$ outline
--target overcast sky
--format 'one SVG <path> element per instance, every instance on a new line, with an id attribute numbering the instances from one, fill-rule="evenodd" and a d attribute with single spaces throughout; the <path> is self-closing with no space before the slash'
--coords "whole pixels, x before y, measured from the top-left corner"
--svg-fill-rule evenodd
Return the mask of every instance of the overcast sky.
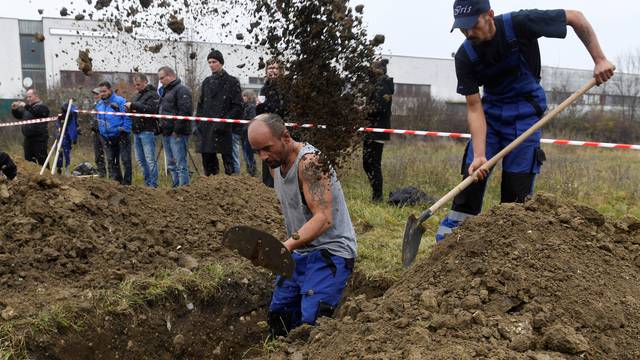
<path id="1" fill-rule="evenodd" d="M 371 35 L 379 33 L 386 35 L 386 43 L 383 49 L 386 54 L 447 58 L 456 51 L 463 39 L 459 32 L 449 33 L 452 22 L 452 0 L 359 0 L 350 2 L 353 6 L 360 4 L 365 4 L 365 18 Z M 634 32 L 635 26 L 640 20 L 640 0 L 493 0 L 491 5 L 498 14 L 510 11 L 529 8 L 548 9 L 564 8 L 581 10 L 593 25 L 606 55 L 614 62 L 620 56 L 630 52 L 640 51 L 640 38 Z M 543 65 L 590 69 L 593 63 L 589 55 L 573 32 L 569 29 L 569 35 L 566 40 L 550 39 L 541 39 Z M 37 9 L 45 9 L 44 16 L 52 17 L 57 16 L 62 5 L 72 8 L 87 0 L 0 0 L 1 16 L 28 19 L 39 19 Z"/>

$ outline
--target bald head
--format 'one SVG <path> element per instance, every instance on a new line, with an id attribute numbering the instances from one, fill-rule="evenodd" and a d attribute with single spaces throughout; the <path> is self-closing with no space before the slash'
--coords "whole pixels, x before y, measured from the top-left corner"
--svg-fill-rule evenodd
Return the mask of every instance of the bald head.
<path id="1" fill-rule="evenodd" d="M 38 94 L 36 90 L 34 89 L 29 89 L 26 93 L 25 98 L 26 102 L 30 105 L 36 104 L 36 103 L 40 102 L 40 99 Z"/>
<path id="2" fill-rule="evenodd" d="M 248 129 L 248 138 L 252 148 L 257 152 L 261 160 L 265 161 L 273 168 L 277 168 L 284 161 L 290 150 L 290 147 L 294 142 L 286 128 L 283 119 L 276 114 L 262 114 L 253 119 Z"/>

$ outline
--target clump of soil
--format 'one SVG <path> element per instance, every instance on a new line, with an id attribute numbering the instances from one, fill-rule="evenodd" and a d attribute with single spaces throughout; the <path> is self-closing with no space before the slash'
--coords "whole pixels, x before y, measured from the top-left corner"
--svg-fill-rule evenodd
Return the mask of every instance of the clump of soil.
<path id="1" fill-rule="evenodd" d="M 69 16 L 69 13 L 67 8 L 66 7 L 62 7 L 60 10 L 60 16 L 64 17 Z"/>
<path id="2" fill-rule="evenodd" d="M 109 7 L 111 3 L 111 0 L 97 0 L 95 6 L 93 7 L 97 10 L 101 10 Z"/>
<path id="3" fill-rule="evenodd" d="M 197 57 L 197 52 L 191 52 L 189 56 L 190 60 L 195 60 Z"/>
<path id="4" fill-rule="evenodd" d="M 272 358 L 283 358 L 285 354 L 312 359 L 357 358 L 432 359 L 472 359 L 479 358 L 512 359 L 639 359 L 640 352 L 640 220 L 630 216 L 614 221 L 585 206 L 561 201 L 551 195 L 539 194 L 523 205 L 507 204 L 494 208 L 487 214 L 468 220 L 433 251 L 430 257 L 416 264 L 382 297 L 372 300 L 362 296 L 351 299 L 341 308 L 338 320 L 324 319 L 317 328 L 303 328 L 292 333 L 290 338 Z"/>
<path id="5" fill-rule="evenodd" d="M 179 35 L 183 33 L 185 29 L 184 20 L 183 18 L 178 19 L 175 15 L 171 15 L 168 21 L 167 26 L 172 31 L 177 34 Z"/>
<path id="6" fill-rule="evenodd" d="M 45 37 L 42 33 L 38 32 L 34 35 L 35 40 L 40 41 L 38 42 L 43 42 L 45 41 Z"/>
<path id="7" fill-rule="evenodd" d="M 159 43 L 155 45 L 146 45 L 144 46 L 144 50 L 155 54 L 159 53 L 163 47 L 163 43 Z"/>
<path id="8" fill-rule="evenodd" d="M 78 68 L 87 76 L 91 75 L 93 68 L 93 62 L 92 64 L 93 59 L 89 56 L 89 50 L 87 49 L 85 50 L 79 50 L 79 54 L 77 60 Z"/>
<path id="9" fill-rule="evenodd" d="M 76 22 L 77 21 L 81 21 L 85 19 L 85 15 L 81 14 L 77 14 L 75 17 Z"/>
<path id="10" fill-rule="evenodd" d="M 151 5 L 153 0 L 140 0 L 140 6 L 145 9 L 149 8 Z"/>

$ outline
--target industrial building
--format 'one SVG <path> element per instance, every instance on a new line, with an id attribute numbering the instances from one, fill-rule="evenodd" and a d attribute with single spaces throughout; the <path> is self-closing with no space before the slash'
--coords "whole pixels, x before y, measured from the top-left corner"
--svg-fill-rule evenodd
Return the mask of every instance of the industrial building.
<path id="1" fill-rule="evenodd" d="M 22 97 L 27 88 L 65 89 L 76 88 L 90 89 L 102 80 L 109 80 L 116 86 L 128 86 L 135 70 L 154 76 L 160 66 L 168 65 L 174 67 L 187 84 L 197 86 L 209 73 L 206 56 L 211 48 L 219 49 L 225 56 L 225 69 L 239 79 L 243 88 L 259 88 L 264 80 L 264 71 L 258 69 L 259 58 L 266 56 L 266 50 L 253 47 L 249 49 L 243 44 L 217 44 L 188 41 L 188 35 L 176 41 L 156 39 L 137 39 L 128 33 L 106 30 L 96 21 L 80 21 L 58 18 L 44 18 L 40 21 L 0 18 L 0 31 L 4 38 L 0 61 L 3 70 L 0 74 L 0 116 L 6 115 L 10 101 Z M 452 58 L 444 59 L 389 55 L 389 75 L 393 77 L 396 84 L 396 94 L 394 98 L 394 114 L 401 115 L 421 100 L 438 99 L 454 106 L 464 105 L 464 98 L 456 93 L 455 65 Z M 618 74 L 611 82 L 593 90 L 579 102 L 582 107 L 609 110 L 640 103 L 640 75 Z M 542 67 L 543 87 L 547 90 L 550 105 L 557 104 L 588 81 L 592 71 L 546 67 Z M 88 76 L 81 72 L 76 61 L 79 50 L 89 49 L 93 62 L 93 74 Z M 36 34 L 44 34 L 44 41 L 36 39 Z"/>

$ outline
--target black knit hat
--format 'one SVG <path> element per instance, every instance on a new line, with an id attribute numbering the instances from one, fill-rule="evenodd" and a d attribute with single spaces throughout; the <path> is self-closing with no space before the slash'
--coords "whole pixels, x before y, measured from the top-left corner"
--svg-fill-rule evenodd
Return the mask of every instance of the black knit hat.
<path id="1" fill-rule="evenodd" d="M 224 58 L 222 53 L 218 50 L 212 49 L 208 56 L 207 55 L 207 60 L 211 59 L 215 59 L 221 63 L 223 66 L 224 64 Z"/>

